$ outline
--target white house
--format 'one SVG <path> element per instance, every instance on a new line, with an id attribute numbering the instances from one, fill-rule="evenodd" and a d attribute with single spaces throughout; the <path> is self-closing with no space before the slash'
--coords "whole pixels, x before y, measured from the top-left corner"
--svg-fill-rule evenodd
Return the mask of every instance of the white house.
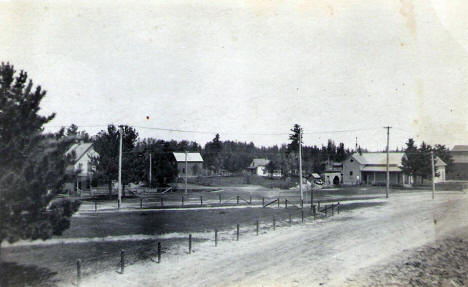
<path id="1" fill-rule="evenodd" d="M 384 152 L 369 152 L 365 153 L 354 153 L 345 160 L 343 162 L 343 184 L 386 184 L 387 158 L 387 154 Z M 389 152 L 389 164 L 390 184 L 405 185 L 414 183 L 413 178 L 402 173 L 402 159 L 406 156 L 404 152 Z M 435 182 L 441 182 L 445 181 L 445 167 L 446 165 L 440 158 L 436 157 L 435 162 L 439 176 L 435 178 Z"/>
<path id="2" fill-rule="evenodd" d="M 91 163 L 91 158 L 97 156 L 97 154 L 94 149 L 92 143 L 88 143 L 78 142 L 80 143 L 75 143 L 69 148 L 65 154 L 68 155 L 74 154 L 75 156 L 73 163 L 73 165 L 68 168 L 71 172 L 77 172 L 76 188 L 83 189 L 88 186 L 92 178 L 92 174 L 93 174 L 95 170 Z"/>
<path id="3" fill-rule="evenodd" d="M 257 158 L 252 160 L 251 164 L 247 168 L 251 173 L 252 174 L 259 176 L 270 176 L 270 174 L 267 169 L 267 166 L 270 162 L 270 160 L 263 158 Z M 281 177 L 282 175 L 281 170 L 274 170 L 273 174 L 271 175 L 274 177 Z"/>

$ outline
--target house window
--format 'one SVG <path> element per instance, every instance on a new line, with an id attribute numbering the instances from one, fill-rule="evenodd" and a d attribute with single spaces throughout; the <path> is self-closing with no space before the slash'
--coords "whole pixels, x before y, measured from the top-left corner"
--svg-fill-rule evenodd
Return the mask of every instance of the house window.
<path id="1" fill-rule="evenodd" d="M 353 171 L 350 171 L 349 174 L 351 177 L 353 175 Z"/>

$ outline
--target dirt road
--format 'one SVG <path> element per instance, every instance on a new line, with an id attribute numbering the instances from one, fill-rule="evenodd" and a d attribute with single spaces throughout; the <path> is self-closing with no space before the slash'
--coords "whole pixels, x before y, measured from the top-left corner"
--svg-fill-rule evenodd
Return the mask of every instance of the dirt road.
<path id="1" fill-rule="evenodd" d="M 239 241 L 224 242 L 217 247 L 212 247 L 212 242 L 204 242 L 196 246 L 193 254 L 187 255 L 181 250 L 181 256 L 168 257 L 160 264 L 149 262 L 129 266 L 123 275 L 112 272 L 102 273 L 86 278 L 82 286 L 281 286 L 341 286 L 345 284 L 359 285 L 359 280 L 365 280 L 356 276 L 376 266 L 391 262 L 395 258 L 408 251 L 447 237 L 468 226 L 468 195 L 463 193 L 438 193 L 435 200 L 431 200 L 430 193 L 419 193 L 409 194 L 393 194 L 386 204 L 364 209 L 352 210 L 323 221 L 309 221 L 304 224 L 278 229 L 274 232 L 269 232 L 258 237 L 252 234 L 246 235 Z"/>

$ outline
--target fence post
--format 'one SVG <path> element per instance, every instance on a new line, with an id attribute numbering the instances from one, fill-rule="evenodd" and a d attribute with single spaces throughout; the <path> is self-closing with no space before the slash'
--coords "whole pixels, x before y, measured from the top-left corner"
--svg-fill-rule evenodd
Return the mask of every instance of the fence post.
<path id="1" fill-rule="evenodd" d="M 318 210 L 320 213 L 320 201 L 318 201 Z"/>
<path id="2" fill-rule="evenodd" d="M 218 231 L 216 227 L 215 232 L 215 248 L 218 244 Z"/>
<path id="3" fill-rule="evenodd" d="M 301 217 L 303 223 L 304 221 L 304 212 L 305 211 L 301 210 Z"/>
<path id="4" fill-rule="evenodd" d="M 184 197 L 182 194 L 181 201 L 183 207 L 184 205 Z"/>
<path id="5" fill-rule="evenodd" d="M 340 211 L 340 202 L 338 202 L 337 207 L 337 212 L 339 215 Z"/>
<path id="6" fill-rule="evenodd" d="M 252 195 L 250 195 L 250 199 L 249 203 L 251 206 L 252 202 Z"/>
<path id="7" fill-rule="evenodd" d="M 200 206 L 203 206 L 203 198 L 204 197 L 200 196 Z"/>
<path id="8" fill-rule="evenodd" d="M 334 205 L 332 202 L 332 210 L 331 208 L 332 212 L 332 216 L 334 216 Z"/>
<path id="9" fill-rule="evenodd" d="M 239 195 L 237 195 L 237 205 L 239 205 Z"/>
<path id="10" fill-rule="evenodd" d="M 262 199 L 262 206 L 265 207 L 265 200 L 263 196 Z"/>
<path id="11" fill-rule="evenodd" d="M 301 202 L 301 210 L 303 207 L 304 201 L 302 199 Z"/>
<path id="12" fill-rule="evenodd" d="M 221 194 L 217 194 L 219 195 L 219 204 L 223 203 L 221 201 Z"/>
<path id="13" fill-rule="evenodd" d="M 288 200 L 286 198 L 285 200 L 285 208 L 287 209 L 288 204 Z"/>
<path id="14" fill-rule="evenodd" d="M 311 190 L 311 201 L 310 199 L 311 208 L 312 210 L 313 202 L 313 190 Z"/>
<path id="15" fill-rule="evenodd" d="M 94 202 L 95 212 L 97 212 L 97 201 L 95 200 Z"/>
<path id="16" fill-rule="evenodd" d="M 161 244 L 162 243 L 158 242 L 157 250 L 158 262 L 159 263 L 161 263 Z"/>
<path id="17" fill-rule="evenodd" d="M 240 230 L 239 226 L 240 227 L 238 223 L 237 225 L 237 237 L 236 238 L 238 242 L 239 240 L 239 228 Z"/>
<path id="18" fill-rule="evenodd" d="M 257 219 L 256 224 L 256 234 L 258 237 L 259 233 L 259 222 Z"/>
<path id="19" fill-rule="evenodd" d="M 326 205 L 325 208 L 325 214 L 327 218 L 328 212 L 328 205 Z"/>
<path id="20" fill-rule="evenodd" d="M 189 234 L 189 254 L 191 254 L 192 250 L 192 236 L 193 235 Z"/>
<path id="21" fill-rule="evenodd" d="M 144 199 L 140 198 L 140 209 L 142 209 L 142 204 L 143 200 Z"/>
<path id="22" fill-rule="evenodd" d="M 275 223 L 275 218 L 273 215 L 273 230 L 275 230 L 276 222 Z"/>
<path id="23" fill-rule="evenodd" d="M 292 218 L 290 213 L 289 215 L 289 223 L 291 226 L 292 222 Z"/>
<path id="24" fill-rule="evenodd" d="M 163 197 L 161 197 L 160 200 L 161 207 L 163 207 Z"/>
<path id="25" fill-rule="evenodd" d="M 280 206 L 280 198 L 278 198 L 277 201 L 278 209 Z"/>
<path id="26" fill-rule="evenodd" d="M 117 199 L 118 209 L 120 209 L 120 201 L 118 200 Z"/>
<path id="27" fill-rule="evenodd" d="M 77 271 L 77 286 L 80 286 L 81 280 L 81 259 L 78 259 L 76 263 Z"/>
<path id="28" fill-rule="evenodd" d="M 125 262 L 125 253 L 123 249 L 122 249 L 120 253 L 121 261 L 120 259 L 121 274 L 124 274 Z"/>
<path id="29" fill-rule="evenodd" d="M 316 218 L 316 207 L 317 206 L 313 205 L 313 213 L 314 221 Z"/>

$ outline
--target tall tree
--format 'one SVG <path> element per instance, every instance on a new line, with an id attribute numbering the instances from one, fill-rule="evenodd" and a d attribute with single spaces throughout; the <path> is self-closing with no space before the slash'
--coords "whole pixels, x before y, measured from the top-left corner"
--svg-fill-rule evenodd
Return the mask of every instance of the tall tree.
<path id="1" fill-rule="evenodd" d="M 414 140 L 411 137 L 406 144 L 405 155 L 402 160 L 402 169 L 405 174 L 412 176 L 419 176 L 423 179 L 430 178 L 432 175 L 431 152 L 434 149 L 423 141 L 419 148 L 415 144 Z M 435 172 L 437 177 L 437 167 L 435 167 Z"/>
<path id="2" fill-rule="evenodd" d="M 107 130 L 103 130 L 98 133 L 93 142 L 93 146 L 98 156 L 92 158 L 92 164 L 96 167 L 97 179 L 107 183 L 110 196 L 112 193 L 112 181 L 118 179 L 118 171 L 120 140 L 120 135 L 119 128 L 111 124 L 112 125 L 108 125 Z M 138 158 L 138 154 L 134 149 L 138 139 L 138 132 L 132 127 L 125 125 L 122 128 L 123 135 L 122 142 L 122 183 L 124 186 L 129 183 L 140 179 L 142 170 L 138 168 L 135 168 L 136 163 L 142 160 Z"/>
<path id="3" fill-rule="evenodd" d="M 43 116 L 38 114 L 40 103 L 47 93 L 38 86 L 33 89 L 33 83 L 28 78 L 27 73 L 22 71 L 17 75 L 13 65 L 2 63 L 0 67 L 0 243 L 5 240 L 12 242 L 22 239 L 46 239 L 55 234 L 60 234 L 70 225 L 70 218 L 79 206 L 79 202 L 69 200 L 53 201 L 57 194 L 61 193 L 63 184 L 67 178 L 66 168 L 72 159 L 63 156 L 69 143 L 67 139 L 56 135 L 43 133 L 43 125 L 51 121 L 55 115 Z M 0 273 L 0 279 L 4 278 Z"/>
<path id="4" fill-rule="evenodd" d="M 291 131 L 292 132 L 289 136 L 290 143 L 288 145 L 287 149 L 288 153 L 298 153 L 299 146 L 299 142 L 301 129 L 300 125 L 297 124 L 296 123 Z"/>
<path id="5" fill-rule="evenodd" d="M 223 149 L 223 144 L 220 140 L 220 138 L 219 134 L 216 134 L 212 141 L 205 144 L 205 149 L 204 154 L 205 164 L 207 168 L 217 173 L 223 166 L 223 159 L 221 153 Z"/>

